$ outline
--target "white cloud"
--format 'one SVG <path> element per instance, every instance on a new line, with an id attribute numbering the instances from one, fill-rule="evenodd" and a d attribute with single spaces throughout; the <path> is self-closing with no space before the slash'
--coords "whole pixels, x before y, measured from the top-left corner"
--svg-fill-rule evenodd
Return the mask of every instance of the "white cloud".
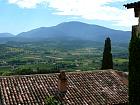
<path id="1" fill-rule="evenodd" d="M 46 2 L 46 0 L 12 0 L 8 0 L 9 2 L 9 3 L 18 5 L 18 6 L 22 8 L 26 8 L 31 9 L 29 8 L 34 8 L 38 5 L 44 3 L 44 1 Z"/>
<path id="2" fill-rule="evenodd" d="M 122 6 L 124 2 L 125 1 L 129 1 L 127 0 L 92 0 L 9 0 L 9 3 L 18 5 L 19 7 L 24 8 L 34 8 L 38 5 L 42 4 L 54 9 L 56 11 L 52 14 L 62 15 L 75 16 L 73 17 L 79 16 L 85 19 L 92 20 L 99 20 L 110 21 L 114 23 L 114 25 L 120 26 L 129 27 L 133 24 L 137 24 L 137 19 L 134 18 L 134 14 L 133 10 L 121 9 L 120 9 L 116 7 L 106 5 L 110 3 L 122 2 Z"/>

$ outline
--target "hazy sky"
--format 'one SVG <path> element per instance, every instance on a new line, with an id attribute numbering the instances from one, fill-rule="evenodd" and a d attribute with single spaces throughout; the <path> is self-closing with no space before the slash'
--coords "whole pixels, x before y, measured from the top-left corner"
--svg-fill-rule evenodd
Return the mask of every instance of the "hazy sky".
<path id="1" fill-rule="evenodd" d="M 134 2 L 140 0 L 0 0 L 0 33 L 7 32 L 14 34 L 18 34 L 18 33 L 40 27 L 47 27 L 56 25 L 62 22 L 75 21 L 79 21 L 87 23 L 99 25 L 115 29 L 126 30 L 131 30 L 131 26 L 135 24 L 137 24 L 138 19 L 134 17 L 134 13 L 133 9 L 128 10 L 122 6 L 125 5 L 123 4 Z"/>

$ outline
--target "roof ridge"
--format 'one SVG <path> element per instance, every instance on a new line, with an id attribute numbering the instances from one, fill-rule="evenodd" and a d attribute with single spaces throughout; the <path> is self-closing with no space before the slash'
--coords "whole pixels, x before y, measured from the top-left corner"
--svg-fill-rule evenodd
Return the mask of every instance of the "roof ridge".
<path id="1" fill-rule="evenodd" d="M 112 69 L 109 69 L 105 70 L 95 70 L 85 71 L 81 71 L 67 72 L 66 70 L 66 74 L 74 74 L 77 73 L 75 74 L 84 73 L 90 73 L 103 72 L 120 72 L 125 73 L 122 71 L 120 71 Z M 47 74 L 38 74 L 24 75 L 18 75 L 4 76 L 0 76 L 0 78 L 5 78 L 8 77 L 6 78 L 11 77 L 25 77 L 38 76 L 44 75 L 49 76 L 56 74 L 60 74 L 58 73 L 51 73 Z"/>

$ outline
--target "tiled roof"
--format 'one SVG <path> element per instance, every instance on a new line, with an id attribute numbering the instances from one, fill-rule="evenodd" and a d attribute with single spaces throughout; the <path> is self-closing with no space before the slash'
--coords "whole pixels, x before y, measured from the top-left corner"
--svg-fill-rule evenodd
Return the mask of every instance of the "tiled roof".
<path id="1" fill-rule="evenodd" d="M 140 8 L 140 1 L 132 3 L 130 3 L 123 6 L 127 7 L 128 9 L 131 8 Z"/>
<path id="2" fill-rule="evenodd" d="M 58 73 L 52 74 L 35 75 L 23 76 L 18 76 L 0 77 L 0 89 L 1 95 L 2 105 L 44 105 L 44 101 L 46 96 L 54 96 L 58 98 L 64 105 L 118 105 L 116 104 L 122 105 L 126 105 L 122 103 L 127 103 L 128 101 L 128 84 L 127 75 L 124 73 L 111 70 L 106 70 L 108 71 L 85 72 L 67 72 L 66 74 L 68 81 L 68 88 L 66 93 L 61 94 L 58 89 Z"/>

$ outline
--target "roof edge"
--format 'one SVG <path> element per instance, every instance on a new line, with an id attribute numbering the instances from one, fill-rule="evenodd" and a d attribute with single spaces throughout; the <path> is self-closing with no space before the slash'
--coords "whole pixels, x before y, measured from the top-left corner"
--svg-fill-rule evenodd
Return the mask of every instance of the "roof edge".
<path id="1" fill-rule="evenodd" d="M 67 75 L 67 73 L 71 74 L 75 73 L 79 74 L 80 73 L 91 73 L 96 72 L 94 73 L 99 72 L 116 72 L 117 73 L 118 72 L 125 73 L 125 72 L 117 70 L 112 69 L 109 69 L 105 70 L 98 70 L 84 71 L 79 71 L 69 72 L 65 71 L 66 73 Z M 9 77 L 26 77 L 33 76 L 44 75 L 48 75 L 61 74 L 59 73 L 51 73 L 47 74 L 38 74 L 24 75 L 18 75 L 4 76 L 0 76 L 0 78 Z M 126 74 L 127 74 L 127 73 L 126 72 Z"/>

